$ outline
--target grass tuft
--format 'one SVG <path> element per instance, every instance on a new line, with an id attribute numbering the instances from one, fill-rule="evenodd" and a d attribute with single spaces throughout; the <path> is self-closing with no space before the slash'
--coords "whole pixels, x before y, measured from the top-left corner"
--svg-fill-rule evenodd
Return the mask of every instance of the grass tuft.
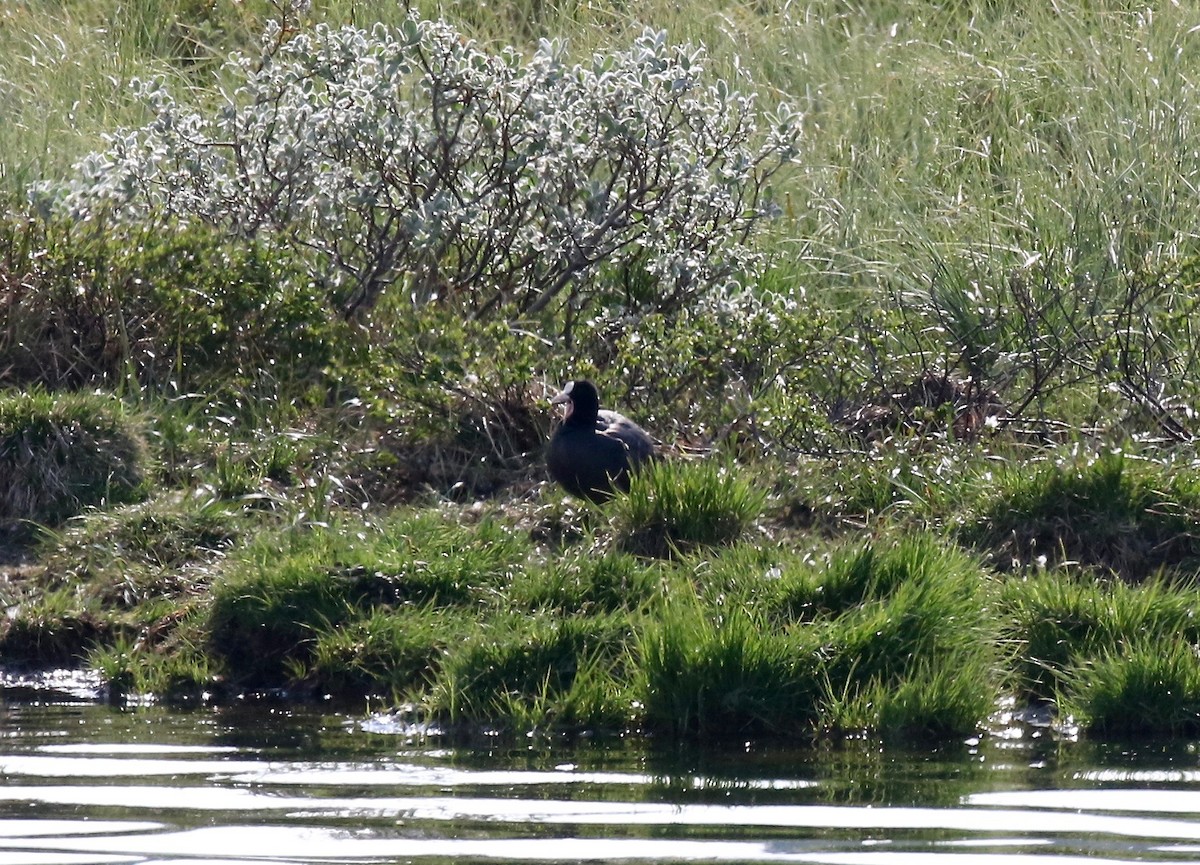
<path id="1" fill-rule="evenodd" d="M 763 620 L 747 609 L 733 605 L 717 612 L 682 594 L 671 600 L 645 627 L 638 644 L 643 712 L 648 728 L 687 738 L 722 738 L 730 736 L 791 732 L 804 729 L 815 716 L 817 647 L 798 637 L 791 638 L 765 627 Z"/>
<path id="2" fill-rule="evenodd" d="M 0 393 L 0 479 L 0 525 L 24 521 L 56 525 L 90 507 L 134 502 L 144 496 L 147 476 L 147 452 L 137 420 L 116 400 L 100 394 L 84 393 L 51 394 L 41 391 Z"/>
<path id="3" fill-rule="evenodd" d="M 765 503 L 765 492 L 757 488 L 732 466 L 708 460 L 698 462 L 660 461 L 644 468 L 633 476 L 628 494 L 616 498 L 617 518 L 625 548 L 637 554 L 664 558 L 699 547 L 728 545 L 739 539 L 761 514 Z"/>
<path id="4" fill-rule="evenodd" d="M 374 695 L 399 701 L 404 695 L 422 690 L 437 676 L 446 653 L 469 636 L 477 624 L 477 619 L 461 610 L 425 606 L 421 607 L 379 608 L 341 627 L 322 631 L 316 638 L 311 661 L 297 674 L 319 692 L 348 697 Z"/>
<path id="5" fill-rule="evenodd" d="M 1023 466 L 998 473 L 995 488 L 962 530 L 965 540 L 990 551 L 1001 566 L 1026 567 L 1036 562 L 1048 565 L 1071 563 L 1104 570 L 1131 580 L 1141 580 L 1164 568 L 1192 574 L 1200 567 L 1200 487 L 1192 470 L 1174 470 L 1164 464 L 1134 459 L 1115 451 L 1082 462 L 1051 463 L 1034 472 Z"/>
<path id="6" fill-rule="evenodd" d="M 1200 625 L 1194 615 L 1200 600 L 1200 592 L 1194 587 L 1178 587 L 1158 579 L 1135 585 L 1084 578 L 1072 579 L 1062 574 L 1050 572 L 1026 580 L 1006 582 L 1000 594 L 997 613 L 1004 620 L 1004 639 L 1019 648 L 1013 662 L 1017 692 L 1036 699 L 1052 700 L 1095 660 L 1116 653 L 1126 641 L 1141 638 L 1168 644 L 1174 641 L 1200 642 Z"/>
<path id="7" fill-rule="evenodd" d="M 510 615 L 492 617 L 479 624 L 471 636 L 447 655 L 428 698 L 430 709 L 454 723 L 501 723 L 519 730 L 552 727 L 560 723 L 572 728 L 621 728 L 629 716 L 629 700 L 620 684 L 624 676 L 616 673 L 626 661 L 627 628 L 620 617 L 561 617 Z"/>
<path id="8" fill-rule="evenodd" d="M 1200 729 L 1200 657 L 1195 644 L 1182 639 L 1136 638 L 1079 669 L 1063 699 L 1062 709 L 1093 732 L 1105 734 L 1170 735 L 1193 734 Z"/>

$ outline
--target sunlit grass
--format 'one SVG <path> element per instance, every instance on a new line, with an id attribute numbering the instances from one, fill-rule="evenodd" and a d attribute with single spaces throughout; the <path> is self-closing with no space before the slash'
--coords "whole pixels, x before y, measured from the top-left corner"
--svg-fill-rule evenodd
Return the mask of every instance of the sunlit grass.
<path id="1" fill-rule="evenodd" d="M 628 494 L 616 499 L 617 520 L 625 548 L 640 554 L 663 557 L 698 547 L 727 545 L 739 539 L 761 513 L 765 502 L 765 492 L 754 485 L 752 480 L 732 465 L 707 460 L 697 463 L 660 461 L 645 467 L 632 478 Z"/>
<path id="2" fill-rule="evenodd" d="M 1062 702 L 1062 711 L 1088 729 L 1101 734 L 1177 735 L 1194 733 L 1200 726 L 1200 656 L 1195 643 L 1182 638 L 1130 635 L 1128 641 L 1080 667 L 1070 684 Z"/>
<path id="3" fill-rule="evenodd" d="M 1193 586 L 1175 586 L 1157 579 L 1139 585 L 1074 577 L 1059 573 L 1046 573 L 1026 580 L 1005 582 L 996 612 L 1002 617 L 1005 636 L 1016 648 L 1014 668 L 1018 692 L 1047 700 L 1056 698 L 1061 691 L 1075 687 L 1079 675 L 1100 658 L 1119 655 L 1123 646 L 1132 641 L 1145 640 L 1167 646 L 1179 641 L 1191 644 L 1200 643 L 1200 626 L 1194 618 L 1200 595 Z"/>
<path id="4" fill-rule="evenodd" d="M 0 475 L 5 481 L 0 487 L 0 523 L 9 525 L 23 520 L 54 525 L 92 506 L 124 504 L 144 497 L 148 472 L 147 452 L 139 420 L 117 400 L 102 394 L 77 393 L 60 396 L 40 391 L 0 393 Z"/>
<path id="5" fill-rule="evenodd" d="M 1087 457 L 1044 462 L 1038 465 L 1016 464 L 996 471 L 991 487 L 960 529 L 964 539 L 992 551 L 1000 567 L 1052 566 L 1067 563 L 1102 569 L 1125 579 L 1140 580 L 1164 568 L 1188 577 L 1200 567 L 1200 544 L 1194 536 L 1200 517 L 1200 490 L 1195 469 L 1108 452 Z"/>
<path id="6" fill-rule="evenodd" d="M 759 615 L 735 605 L 722 609 L 708 608 L 682 592 L 670 600 L 646 626 L 639 638 L 640 688 L 645 720 L 650 728 L 686 738 L 716 739 L 742 735 L 805 733 L 816 716 L 819 677 L 819 646 L 811 634 L 788 636 L 770 629 Z"/>
<path id="7" fill-rule="evenodd" d="M 492 521 L 468 529 L 435 512 L 401 513 L 377 522 L 353 518 L 261 535 L 241 553 L 224 578 L 214 585 L 210 619 L 213 651 L 227 658 L 231 667 L 244 672 L 250 681 L 279 675 L 284 666 L 307 663 L 320 632 L 358 621 L 376 607 L 407 605 L 461 606 L 486 602 L 522 559 L 525 549 L 520 538 Z"/>
<path id="8" fill-rule="evenodd" d="M 446 657 L 426 700 L 429 709 L 453 723 L 496 725 L 514 731 L 547 728 L 620 730 L 630 714 L 628 688 L 620 683 L 626 679 L 628 624 L 620 617 L 533 616 L 508 614 L 492 616 L 480 621 L 472 633 Z"/>

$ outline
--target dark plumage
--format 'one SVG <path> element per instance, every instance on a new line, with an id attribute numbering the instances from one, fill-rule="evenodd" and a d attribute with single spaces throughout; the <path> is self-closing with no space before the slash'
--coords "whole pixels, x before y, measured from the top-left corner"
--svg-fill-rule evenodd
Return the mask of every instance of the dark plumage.
<path id="1" fill-rule="evenodd" d="M 628 490 L 630 472 L 656 455 L 656 443 L 641 427 L 619 413 L 600 409 L 598 393 L 591 381 L 579 380 L 570 383 L 551 402 L 566 406 L 563 422 L 550 440 L 547 452 L 547 465 L 552 477 L 572 495 L 598 502 L 605 501 L 613 495 L 614 489 Z"/>

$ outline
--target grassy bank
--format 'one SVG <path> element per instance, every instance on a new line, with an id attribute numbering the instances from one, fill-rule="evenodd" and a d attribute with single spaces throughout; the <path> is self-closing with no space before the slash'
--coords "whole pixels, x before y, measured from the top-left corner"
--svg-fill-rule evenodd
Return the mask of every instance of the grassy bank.
<path id="1" fill-rule="evenodd" d="M 641 4 L 422 5 L 421 20 L 359 4 L 51 4 L 30 0 L 0 11 L 0 235 L 0 518 L 4 664 L 93 664 L 118 698 L 145 693 L 183 701 L 262 692 L 384 700 L 439 724 L 524 729 L 635 730 L 682 737 L 880 733 L 962 736 L 979 728 L 1005 698 L 1056 705 L 1060 717 L 1097 731 L 1195 731 L 1199 695 L 1195 604 L 1200 494 L 1193 408 L 1200 403 L 1196 189 L 1197 12 L 1183 3 L 1152 10 L 1113 0 L 1034 8 L 1001 3 Z M 546 397 L 580 375 L 665 442 L 669 459 L 603 510 L 572 501 L 545 482 L 539 454 L 553 424 Z"/>
<path id="2" fill-rule="evenodd" d="M 1194 732 L 1198 718 L 1195 552 L 1182 526 L 1200 520 L 1199 467 L 1140 455 L 1037 449 L 1043 467 L 1031 472 L 1024 452 L 966 451 L 962 443 L 927 438 L 907 460 L 906 497 L 862 495 L 865 484 L 893 490 L 897 473 L 863 458 L 855 484 L 847 485 L 830 457 L 720 464 L 712 457 L 678 458 L 636 478 L 630 494 L 601 509 L 563 496 L 534 462 L 499 495 L 462 501 L 429 493 L 387 508 L 343 460 L 349 442 L 306 443 L 307 468 L 291 457 L 287 475 L 269 469 L 277 446 L 256 427 L 256 442 L 192 441 L 191 485 L 125 505 L 103 503 L 25 541 L 22 563 L 8 563 L 2 592 L 10 614 L 0 635 L 0 650 L 8 665 L 81 664 L 101 670 L 113 700 L 149 695 L 183 703 L 259 694 L 404 707 L 415 718 L 450 730 L 639 732 L 692 739 L 758 736 L 920 735 L 962 737 L 986 728 L 1005 700 L 1056 706 L 1063 727 L 1125 732 Z M 1105 496 L 1067 496 L 1063 488 L 1102 484 Z M 240 483 L 233 485 L 227 449 L 242 450 Z M 1100 520 L 1106 543 L 1081 547 Z M 1015 532 L 998 515 L 1014 518 L 1026 534 Z M 938 475 L 921 464 L 955 467 Z"/>

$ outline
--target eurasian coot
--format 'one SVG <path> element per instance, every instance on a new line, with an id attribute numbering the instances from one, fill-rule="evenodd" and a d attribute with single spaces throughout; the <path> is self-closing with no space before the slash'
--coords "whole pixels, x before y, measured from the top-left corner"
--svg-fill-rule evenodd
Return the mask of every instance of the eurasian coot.
<path id="1" fill-rule="evenodd" d="M 613 495 L 614 489 L 629 490 L 629 472 L 656 455 L 656 443 L 641 427 L 619 413 L 600 409 L 598 393 L 591 381 L 577 380 L 569 383 L 550 403 L 566 405 L 563 422 L 551 438 L 547 452 L 547 463 L 550 473 L 570 494 L 596 502 L 605 501 Z"/>

